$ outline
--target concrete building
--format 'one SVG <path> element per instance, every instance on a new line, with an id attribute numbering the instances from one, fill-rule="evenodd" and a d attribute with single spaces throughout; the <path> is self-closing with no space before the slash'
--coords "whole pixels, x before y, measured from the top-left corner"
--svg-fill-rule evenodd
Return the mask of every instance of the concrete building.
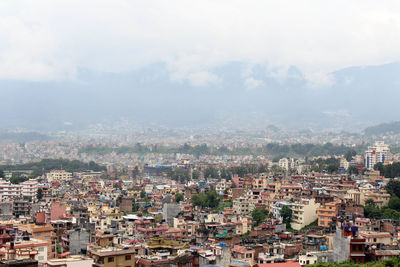
<path id="1" fill-rule="evenodd" d="M 167 223 L 169 226 L 173 226 L 174 220 L 173 220 L 180 212 L 182 207 L 179 204 L 165 203 L 163 207 L 163 218 Z"/>
<path id="2" fill-rule="evenodd" d="M 92 267 L 93 265 L 94 260 L 91 258 L 86 256 L 80 255 L 74 255 L 69 257 L 60 259 L 51 259 L 46 262 L 41 264 L 45 267 Z"/>
<path id="3" fill-rule="evenodd" d="M 320 204 L 315 202 L 315 199 L 302 199 L 301 201 L 293 203 L 292 204 L 291 209 L 292 207 L 292 218 L 291 227 L 296 230 L 299 230 L 304 227 L 310 224 L 316 220 L 318 219 L 318 215 L 317 211 L 320 206 Z"/>
<path id="4" fill-rule="evenodd" d="M 226 179 L 221 179 L 221 181 L 219 181 L 216 185 L 216 189 L 215 187 L 216 192 L 220 195 L 223 195 L 227 187 Z"/>
<path id="5" fill-rule="evenodd" d="M 12 243 L 10 242 L 5 244 L 3 248 L 0 251 L 4 254 L 6 259 L 11 260 L 17 260 L 32 259 L 36 260 L 40 262 L 43 261 L 47 261 L 48 255 L 49 255 L 48 250 L 49 248 L 47 242 L 39 239 L 30 238 L 26 240 L 25 239 L 16 241 Z"/>
<path id="6" fill-rule="evenodd" d="M 19 184 L 13 184 L 9 181 L 0 178 L 0 201 L 3 201 L 8 199 L 12 199 L 24 197 L 27 197 L 32 199 L 35 200 L 37 196 L 38 184 L 37 180 L 33 179 L 29 179 L 28 181 L 23 182 Z"/>
<path id="7" fill-rule="evenodd" d="M 9 201 L 0 202 L 0 220 L 3 221 L 11 220 L 13 216 L 12 211 L 13 213 L 13 201 L 9 200 Z"/>
<path id="8" fill-rule="evenodd" d="M 318 226 L 328 228 L 333 220 L 333 218 L 337 216 L 339 211 L 339 207 L 341 203 L 340 201 L 334 201 L 336 202 L 332 202 L 326 203 L 318 208 Z"/>
<path id="9" fill-rule="evenodd" d="M 387 206 L 389 202 L 391 196 L 387 192 L 383 190 L 379 192 L 373 192 L 369 190 L 361 190 L 361 196 L 360 203 L 361 205 L 365 205 L 365 202 L 369 199 L 371 199 L 376 205 L 378 207 L 382 208 L 383 206 Z"/>
<path id="10" fill-rule="evenodd" d="M 288 158 L 283 158 L 281 159 L 280 159 L 278 163 L 279 167 L 287 171 L 288 171 L 290 166 L 290 162 Z"/>
<path id="11" fill-rule="evenodd" d="M 39 184 L 37 180 L 35 179 L 28 179 L 30 180 L 20 183 L 21 187 L 22 185 L 21 192 L 21 196 L 23 197 L 27 197 L 33 200 L 35 200 L 37 197 L 37 193 Z"/>
<path id="12" fill-rule="evenodd" d="M 252 210 L 254 209 L 254 205 L 250 200 L 246 198 L 241 197 L 233 200 L 233 208 L 234 214 L 241 215 L 249 215 Z"/>
<path id="13" fill-rule="evenodd" d="M 89 232 L 85 229 L 76 229 L 72 230 L 68 230 L 62 238 L 63 244 L 63 248 L 68 248 L 67 252 L 68 250 L 73 255 L 77 255 L 86 254 L 87 248 L 87 244 L 90 240 L 89 236 Z"/>
<path id="14" fill-rule="evenodd" d="M 291 207 L 292 203 L 285 201 L 278 201 L 274 204 L 273 208 L 273 212 L 274 218 L 278 219 L 282 221 L 281 211 L 284 206 L 288 206 Z"/>
<path id="15" fill-rule="evenodd" d="M 22 217 L 28 217 L 30 216 L 31 208 L 31 202 L 27 200 L 21 199 L 16 199 L 13 201 L 12 210 L 13 216 L 17 218 Z"/>
<path id="16" fill-rule="evenodd" d="M 310 264 L 314 264 L 317 263 L 318 259 L 319 258 L 315 255 L 311 254 L 307 254 L 305 255 L 300 255 L 299 258 L 299 262 L 301 266 L 305 266 Z"/>
<path id="17" fill-rule="evenodd" d="M 54 229 L 50 224 L 44 225 L 27 224 L 23 224 L 18 226 L 18 230 L 24 232 L 28 233 L 29 235 L 38 240 L 41 240 L 45 242 L 47 247 L 47 254 L 46 261 L 47 259 L 48 258 L 55 258 L 56 256 L 56 246 Z"/>
<path id="18" fill-rule="evenodd" d="M 368 169 L 373 169 L 375 164 L 381 162 L 379 163 L 384 163 L 389 160 L 390 152 L 389 146 L 382 141 L 378 141 L 372 146 L 368 147 L 367 151 L 365 153 L 365 167 Z"/>
<path id="19" fill-rule="evenodd" d="M 64 170 L 52 170 L 52 171 L 46 174 L 46 179 L 47 177 L 48 182 L 61 181 L 70 180 L 72 177 L 72 173 L 68 172 L 67 172 Z"/>
<path id="20" fill-rule="evenodd" d="M 92 258 L 94 261 L 92 266 L 97 267 L 117 267 L 121 266 L 128 267 L 135 267 L 135 258 L 136 250 L 132 248 L 125 249 L 113 247 L 106 248 L 102 248 L 91 246 L 88 250 L 88 256 Z"/>
<path id="21" fill-rule="evenodd" d="M 360 236 L 365 239 L 368 245 L 374 245 L 381 244 L 388 245 L 392 245 L 392 240 L 393 238 L 389 232 L 373 232 L 369 231 L 367 232 L 360 232 Z"/>
<path id="22" fill-rule="evenodd" d="M 253 266 L 255 263 L 255 250 L 249 247 L 239 246 L 234 246 L 234 248 L 232 250 L 232 257 L 231 259 L 232 261 L 230 265 L 231 266 L 236 263 L 236 264 L 240 265 L 244 265 L 244 263 L 246 263 L 250 265 L 248 266 Z"/>

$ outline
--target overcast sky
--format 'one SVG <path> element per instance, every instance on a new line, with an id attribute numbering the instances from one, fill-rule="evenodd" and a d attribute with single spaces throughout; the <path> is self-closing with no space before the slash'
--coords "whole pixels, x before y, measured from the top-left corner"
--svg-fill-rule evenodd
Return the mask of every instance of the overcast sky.
<path id="1" fill-rule="evenodd" d="M 110 72 L 128 72 L 156 63 L 165 63 L 172 81 L 188 81 L 195 85 L 201 85 L 217 82 L 219 77 L 209 69 L 235 61 L 251 64 L 265 64 L 277 77 L 286 75 L 289 66 L 295 66 L 303 72 L 308 82 L 319 84 L 329 83 L 330 72 L 347 67 L 374 65 L 400 61 L 400 1 L 351 1 L 345 0 L 325 1 L 317 0 L 313 1 L 221 0 L 182 1 L 176 0 L 148 0 L 138 1 L 116 0 L 1 0 L 0 5 L 0 79 L 23 80 L 67 80 L 75 78 L 77 70 L 82 69 Z M 257 86 L 257 80 L 247 79 L 248 87 Z"/>

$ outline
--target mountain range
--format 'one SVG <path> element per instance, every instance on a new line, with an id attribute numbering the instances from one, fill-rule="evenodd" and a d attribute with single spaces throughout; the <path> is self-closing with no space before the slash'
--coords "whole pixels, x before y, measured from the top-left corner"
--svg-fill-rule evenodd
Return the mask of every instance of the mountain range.
<path id="1" fill-rule="evenodd" d="M 174 78 L 164 64 L 156 64 L 128 73 L 107 73 L 79 69 L 75 78 L 71 80 L 37 81 L 0 80 L 1 103 L 0 108 L 0 128 L 5 129 L 21 128 L 41 131 L 71 129 L 84 129 L 90 124 L 115 122 L 122 119 L 143 125 L 175 127 L 197 127 L 264 128 L 271 124 L 290 130 L 297 129 L 359 131 L 365 127 L 384 122 L 399 120 L 400 108 L 398 101 L 400 97 L 400 62 L 385 65 L 347 68 L 329 74 L 330 80 L 327 84 L 312 85 L 301 71 L 292 65 L 283 75 L 278 75 L 264 64 L 251 66 L 238 62 L 232 62 L 223 66 L 209 70 L 191 80 Z"/>

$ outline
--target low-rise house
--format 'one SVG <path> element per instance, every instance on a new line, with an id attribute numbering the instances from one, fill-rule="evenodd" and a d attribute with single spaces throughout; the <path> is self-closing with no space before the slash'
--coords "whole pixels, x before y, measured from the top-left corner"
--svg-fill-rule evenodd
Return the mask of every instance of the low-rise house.
<path id="1" fill-rule="evenodd" d="M 105 266 L 110 267 L 128 266 L 132 267 L 136 266 L 135 263 L 135 258 L 136 250 L 133 248 L 126 248 L 128 249 L 122 248 L 112 247 L 104 248 L 93 246 L 89 246 L 88 251 L 88 256 L 93 259 L 93 267 L 101 267 Z"/>

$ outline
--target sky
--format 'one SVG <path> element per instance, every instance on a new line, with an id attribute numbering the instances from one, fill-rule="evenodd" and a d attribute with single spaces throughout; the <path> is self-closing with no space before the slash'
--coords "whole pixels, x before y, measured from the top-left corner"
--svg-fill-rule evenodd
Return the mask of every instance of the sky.
<path id="1" fill-rule="evenodd" d="M 171 80 L 186 80 L 195 85 L 218 82 L 218 76 L 210 72 L 211 68 L 235 61 L 245 62 L 249 64 L 267 64 L 276 75 L 285 75 L 289 66 L 296 66 L 304 73 L 308 81 L 319 84 L 329 82 L 329 73 L 346 67 L 384 64 L 398 61 L 400 57 L 400 1 L 317 1 L 215 0 L 190 1 L 184 0 L 155 1 L 99 0 L 32 0 L 28 1 L 14 0 L 2 0 L 0 6 L 0 79 L 35 80 L 74 79 L 79 68 L 118 73 L 131 71 L 152 64 L 162 62 L 167 65 Z M 257 86 L 257 81 L 249 75 L 247 83 L 249 87 Z"/>
<path id="2" fill-rule="evenodd" d="M 304 80 L 306 91 L 317 92 L 334 87 L 336 82 L 334 73 L 347 68 L 377 66 L 399 62 L 400 58 L 400 1 L 338 1 L 306 0 L 302 1 L 236 0 L 205 0 L 199 1 L 177 0 L 147 0 L 143 1 L 113 0 L 2 0 L 0 4 L 0 81 L 15 81 L 36 84 L 42 82 L 83 82 L 80 73 L 84 71 L 121 75 L 150 69 L 147 78 L 156 80 L 161 74 L 171 85 L 186 86 L 188 90 L 201 90 L 224 86 L 225 74 L 223 68 L 236 61 L 242 64 L 239 73 L 243 90 L 248 92 L 267 87 L 266 81 L 255 74 L 255 68 L 261 67 L 264 74 L 280 83 L 298 77 Z M 342 115 L 347 113 L 341 107 L 320 111 Z M 162 71 L 151 66 L 163 66 Z"/>

